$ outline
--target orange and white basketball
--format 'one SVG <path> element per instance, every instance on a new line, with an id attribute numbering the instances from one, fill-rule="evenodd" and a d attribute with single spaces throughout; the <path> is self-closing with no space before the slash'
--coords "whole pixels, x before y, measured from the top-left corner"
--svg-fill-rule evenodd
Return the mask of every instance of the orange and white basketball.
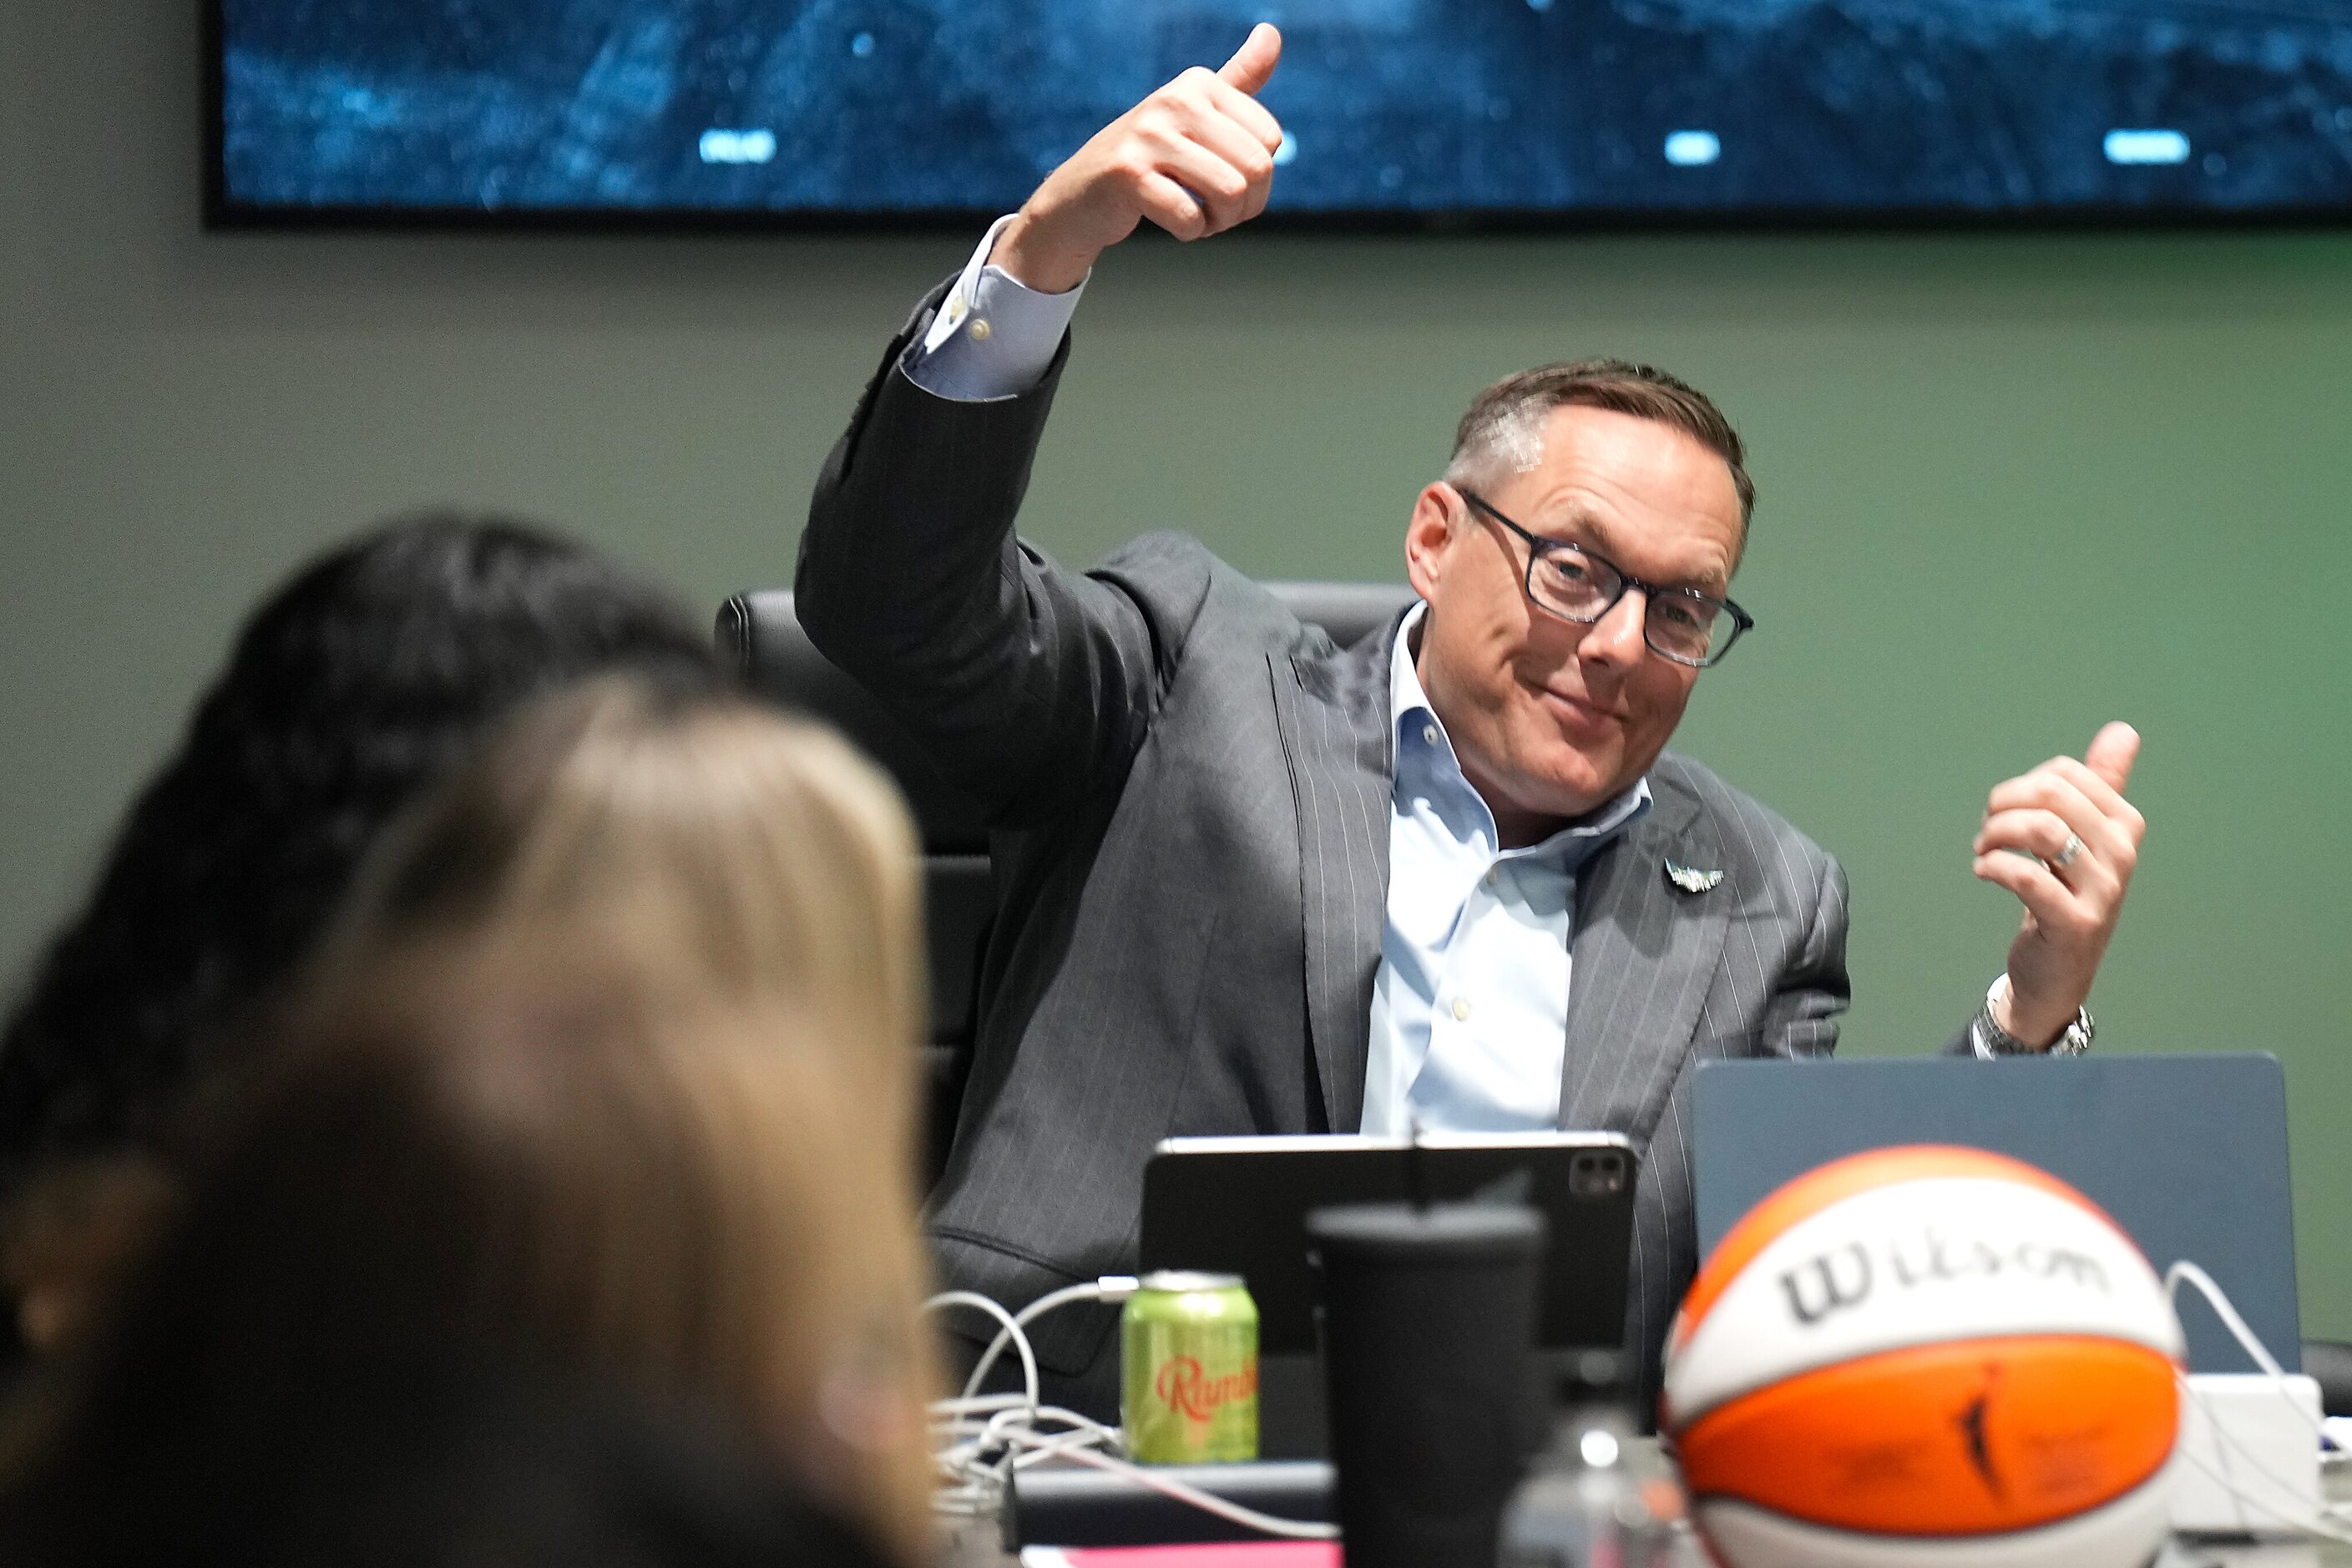
<path id="1" fill-rule="evenodd" d="M 1696 1279 L 1669 1337 L 1660 1426 L 1675 1447 L 1702 1534 L 1721 1563 L 1742 1568 L 2135 1568 L 2152 1557 L 2167 1531 L 2168 1463 L 2177 1436 L 2182 1333 L 2159 1279 L 2132 1239 L 2074 1188 L 2028 1164 L 1978 1150 L 1918 1145 L 1852 1155 L 1799 1177 L 1763 1201 L 1727 1234 Z"/>

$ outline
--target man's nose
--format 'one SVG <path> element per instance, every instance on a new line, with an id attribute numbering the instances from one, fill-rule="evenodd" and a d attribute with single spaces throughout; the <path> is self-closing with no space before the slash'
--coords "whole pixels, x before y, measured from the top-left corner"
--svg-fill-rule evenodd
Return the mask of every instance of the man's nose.
<path id="1" fill-rule="evenodd" d="M 1629 588 L 1585 633 L 1579 645 L 1579 658 L 1621 668 L 1630 668 L 1645 656 L 1646 596 L 1641 589 Z"/>

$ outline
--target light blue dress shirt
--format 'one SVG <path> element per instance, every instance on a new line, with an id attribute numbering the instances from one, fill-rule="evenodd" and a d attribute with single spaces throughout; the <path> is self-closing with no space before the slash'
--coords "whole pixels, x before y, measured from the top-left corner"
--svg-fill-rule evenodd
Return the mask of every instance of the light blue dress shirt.
<path id="1" fill-rule="evenodd" d="M 1465 777 L 1448 737 L 1417 679 L 1412 648 L 1426 606 L 1416 606 L 1406 618 L 1392 656 L 1391 712 L 1396 744 L 1391 795 L 1391 869 L 1381 961 L 1374 981 L 1361 1131 L 1402 1135 L 1415 1122 L 1424 1129 L 1482 1131 L 1548 1130 L 1557 1125 L 1561 1090 L 1577 871 L 1590 857 L 1648 811 L 1652 800 L 1645 778 L 1584 819 L 1532 846 L 1501 850 L 1491 809 Z"/>
<path id="2" fill-rule="evenodd" d="M 1028 288 L 986 260 L 1012 214 L 993 222 L 941 302 L 925 336 L 910 344 L 902 365 L 916 384 L 939 396 L 962 401 L 983 401 L 1015 395 L 1036 384 L 1050 364 L 1084 290 L 1085 281 L 1060 294 L 1046 294 Z"/>

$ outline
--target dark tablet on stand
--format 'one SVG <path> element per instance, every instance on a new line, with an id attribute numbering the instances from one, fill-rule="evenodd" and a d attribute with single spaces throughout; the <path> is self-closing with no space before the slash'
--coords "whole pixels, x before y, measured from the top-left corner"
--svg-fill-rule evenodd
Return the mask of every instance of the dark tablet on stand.
<path id="1" fill-rule="evenodd" d="M 1316 1331 L 1304 1221 L 1311 1209 L 1347 1203 L 1495 1201 L 1529 1204 L 1544 1215 L 1549 1226 L 1538 1326 L 1540 1349 L 1554 1355 L 1622 1349 L 1637 1159 L 1623 1137 L 1597 1131 L 1515 1134 L 1425 1134 L 1417 1144 L 1403 1139 L 1347 1135 L 1174 1138 L 1161 1142 L 1145 1172 L 1139 1249 L 1141 1269 L 1179 1268 L 1239 1273 L 1247 1282 L 1260 1315 L 1262 1452 L 1269 1458 L 1321 1453 L 1322 1392 L 1315 1369 Z"/>

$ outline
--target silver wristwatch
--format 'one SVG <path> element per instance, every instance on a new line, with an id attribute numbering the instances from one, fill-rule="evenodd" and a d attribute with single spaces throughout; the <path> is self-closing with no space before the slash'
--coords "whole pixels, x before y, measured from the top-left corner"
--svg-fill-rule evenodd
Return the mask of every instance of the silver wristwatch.
<path id="1" fill-rule="evenodd" d="M 2075 1017 L 2045 1052 L 2024 1043 L 2002 1029 L 1996 1021 L 1996 1007 L 2008 992 L 2009 977 L 2005 970 L 1991 984 L 1971 1027 L 1986 1051 L 1995 1056 L 2038 1055 L 2063 1057 L 2082 1055 L 2090 1048 L 2095 1031 L 2095 1022 L 2086 1008 L 2079 1008 Z"/>

